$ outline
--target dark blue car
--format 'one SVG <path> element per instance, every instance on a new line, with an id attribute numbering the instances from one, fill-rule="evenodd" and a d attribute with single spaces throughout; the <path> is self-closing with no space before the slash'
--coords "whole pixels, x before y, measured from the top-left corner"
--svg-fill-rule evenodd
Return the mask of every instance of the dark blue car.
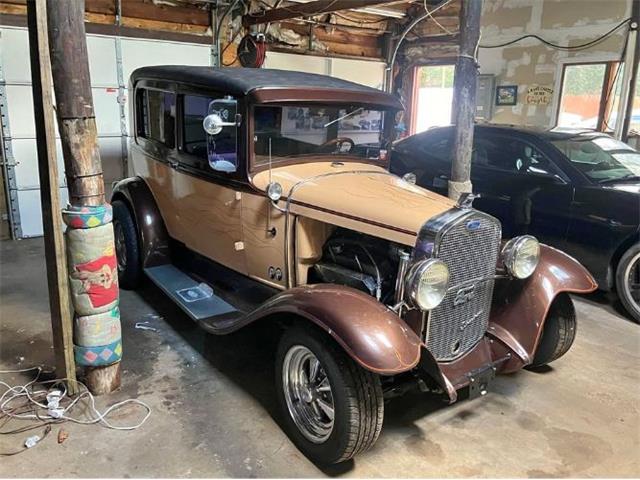
<path id="1" fill-rule="evenodd" d="M 601 133 L 552 130 L 548 131 L 504 126 L 476 125 L 471 174 L 474 192 L 482 197 L 475 200 L 474 207 L 496 216 L 503 223 L 503 238 L 530 233 L 543 242 L 565 251 L 576 258 L 593 274 L 602 290 L 616 289 L 623 305 L 634 319 L 640 323 L 640 154 L 629 146 Z M 410 171 L 416 175 L 418 185 L 446 195 L 451 166 L 453 126 L 432 129 L 396 142 L 391 157 L 391 171 L 401 176 Z"/>

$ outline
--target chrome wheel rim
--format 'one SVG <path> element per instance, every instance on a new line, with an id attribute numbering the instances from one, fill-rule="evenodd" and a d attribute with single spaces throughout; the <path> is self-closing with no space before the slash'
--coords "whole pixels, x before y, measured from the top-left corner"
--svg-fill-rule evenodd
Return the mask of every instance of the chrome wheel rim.
<path id="1" fill-rule="evenodd" d="M 126 247 L 123 228 L 119 222 L 114 222 L 114 235 L 117 263 L 119 272 L 123 272 L 126 268 Z"/>
<path id="2" fill-rule="evenodd" d="M 316 357 L 308 348 L 301 345 L 295 345 L 290 348 L 285 356 L 282 369 L 282 374 L 284 394 L 289 413 L 300 432 L 311 442 L 319 444 L 327 440 L 333 430 L 335 410 L 333 396 L 330 383 L 324 368 Z"/>
<path id="3" fill-rule="evenodd" d="M 632 258 L 627 267 L 625 273 L 625 277 L 627 280 L 626 288 L 630 297 L 636 308 L 640 309 L 640 251 Z"/>

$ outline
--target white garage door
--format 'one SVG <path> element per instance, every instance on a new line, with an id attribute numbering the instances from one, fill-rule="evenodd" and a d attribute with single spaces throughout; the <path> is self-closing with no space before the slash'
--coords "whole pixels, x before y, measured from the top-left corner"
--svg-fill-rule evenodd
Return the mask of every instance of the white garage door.
<path id="1" fill-rule="evenodd" d="M 0 63 L 4 90 L 1 98 L 8 120 L 4 133 L 5 144 L 9 144 L 12 158 L 7 158 L 10 164 L 5 172 L 10 181 L 10 208 L 13 214 L 14 234 L 18 238 L 42 235 L 42 223 L 37 159 L 27 29 L 2 26 L 0 30 Z M 128 107 L 123 108 L 124 119 L 118 102 L 119 90 L 116 38 L 96 35 L 87 35 L 87 41 L 92 88 L 101 157 L 107 194 L 111 191 L 112 183 L 126 176 L 126 143 L 122 143 L 123 133 L 128 131 Z M 209 47 L 205 45 L 188 44 L 150 40 L 120 39 L 124 86 L 131 72 L 141 66 L 171 63 L 209 65 Z M 61 197 L 63 204 L 67 202 L 67 195 L 61 147 L 56 127 L 56 131 Z M 125 88 L 124 97 L 128 96 Z"/>
<path id="2" fill-rule="evenodd" d="M 142 66 L 167 64 L 210 65 L 210 50 L 208 45 L 151 40 L 87 35 L 87 40 L 92 89 L 105 183 L 109 195 L 112 183 L 126 176 L 126 133 L 128 129 L 128 106 L 121 110 L 118 100 L 120 86 L 123 86 L 123 99 L 128 100 L 126 88 L 131 71 Z M 29 58 L 28 34 L 26 29 L 17 27 L 0 27 L 0 107 L 7 120 L 3 127 L 4 153 L 7 158 L 4 174 L 9 181 L 9 210 L 12 216 L 13 233 L 16 238 L 42 236 L 42 222 Z M 379 62 L 337 59 L 269 52 L 264 67 L 326 74 L 382 89 L 385 65 Z M 67 196 L 61 147 L 57 138 L 61 199 L 63 204 L 67 202 Z M 121 65 L 118 64 L 117 47 L 120 42 Z M 122 74 L 120 83 L 118 76 L 119 66 Z"/>

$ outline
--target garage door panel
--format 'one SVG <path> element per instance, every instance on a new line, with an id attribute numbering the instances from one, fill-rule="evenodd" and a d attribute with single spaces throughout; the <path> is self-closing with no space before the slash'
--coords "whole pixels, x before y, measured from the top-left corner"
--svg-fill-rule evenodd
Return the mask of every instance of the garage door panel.
<path id="1" fill-rule="evenodd" d="M 206 45 L 183 44 L 148 40 L 128 39 L 121 39 L 124 79 L 127 84 L 130 76 L 134 69 L 144 66 L 174 64 L 183 65 L 200 65 L 207 66 L 210 62 L 210 47 Z"/>
<path id="2" fill-rule="evenodd" d="M 11 136 L 14 138 L 26 137 L 31 138 L 35 138 L 35 128 L 33 102 L 31 86 L 17 85 L 7 85 L 6 90 Z M 57 123 L 56 125 L 56 133 L 57 131 Z"/>
<path id="3" fill-rule="evenodd" d="M 11 134 L 13 138 L 35 138 L 35 128 L 33 102 L 31 86 L 17 85 L 7 85 L 6 88 Z M 116 88 L 92 88 L 92 92 L 98 133 L 102 135 L 120 135 L 119 106 L 117 102 L 118 92 Z M 58 136 L 58 130 L 57 121 L 54 115 L 54 125 L 56 136 Z"/>
<path id="4" fill-rule="evenodd" d="M 30 70 L 28 34 L 27 29 L 0 28 L 0 44 L 2 52 L 1 58 L 5 82 L 9 84 L 14 83 L 27 83 L 31 82 L 31 75 Z"/>
<path id="5" fill-rule="evenodd" d="M 18 192 L 18 203 L 20 211 L 21 221 L 22 236 L 25 237 L 43 236 L 42 217 L 42 213 L 40 201 L 40 190 L 36 189 L 34 190 L 26 190 Z M 62 209 L 68 202 L 68 194 L 66 188 L 60 188 L 60 205 Z M 62 225 L 62 219 L 59 215 L 59 220 Z"/>
<path id="6" fill-rule="evenodd" d="M 12 142 L 13 155 L 16 163 L 15 167 L 16 181 L 16 185 L 18 189 L 24 189 L 37 188 L 39 185 L 39 174 L 36 139 L 14 139 Z M 60 140 L 56 140 L 56 151 L 58 167 L 58 183 L 61 187 L 65 185 L 64 168 L 62 149 Z"/>
<path id="7" fill-rule="evenodd" d="M 103 170 L 103 174 L 105 185 L 109 185 L 114 181 L 120 180 L 124 177 L 122 156 L 122 144 L 120 136 L 116 138 L 110 137 L 99 137 L 100 154 Z"/>
<path id="8" fill-rule="evenodd" d="M 15 167 L 16 185 L 18 189 L 31 189 L 39 187 L 39 175 L 36 140 L 32 139 L 13 139 L 12 144 L 13 153 L 16 163 Z M 122 146 L 120 137 L 99 137 L 98 139 L 105 184 L 109 184 L 114 181 L 123 178 Z M 60 140 L 56 140 L 56 149 L 58 168 L 58 185 L 62 186 L 66 185 L 64 162 L 62 149 Z"/>
<path id="9" fill-rule="evenodd" d="M 91 83 L 94 86 L 111 86 L 116 87 L 118 86 L 116 62 L 115 43 L 115 39 L 104 37 L 87 35 L 87 46 L 88 52 Z"/>
<path id="10" fill-rule="evenodd" d="M 119 105 L 117 100 L 118 96 L 118 92 L 117 88 L 92 88 L 92 93 L 94 105 L 94 110 L 96 118 L 96 124 L 99 135 L 111 135 L 120 136 L 121 132 L 120 123 L 120 116 Z"/>

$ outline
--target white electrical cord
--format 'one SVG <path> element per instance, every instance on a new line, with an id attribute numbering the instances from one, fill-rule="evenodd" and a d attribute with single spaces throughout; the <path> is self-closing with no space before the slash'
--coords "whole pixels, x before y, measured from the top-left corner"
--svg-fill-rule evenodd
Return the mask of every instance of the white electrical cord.
<path id="1" fill-rule="evenodd" d="M 0 414 L 10 418 L 43 420 L 64 421 L 85 425 L 101 423 L 108 428 L 116 430 L 135 430 L 144 424 L 151 414 L 151 408 L 142 401 L 135 399 L 129 399 L 115 403 L 101 413 L 96 407 L 94 397 L 82 382 L 65 378 L 43 381 L 37 381 L 42 371 L 42 367 L 32 367 L 27 369 L 15 370 L 1 370 L 0 374 L 21 373 L 32 371 L 37 371 L 36 378 L 23 385 L 12 386 L 0 380 L 0 385 L 6 388 L 5 392 L 0 395 Z M 146 412 L 145 416 L 137 424 L 130 426 L 120 426 L 111 424 L 106 418 L 113 412 L 127 404 L 133 404 L 140 405 Z M 34 409 L 35 413 L 13 414 L 11 406 L 12 402 L 25 396 Z M 89 419 L 85 420 L 70 416 L 70 410 L 85 398 L 89 398 L 88 413 Z M 85 389 L 72 400 L 67 395 L 66 388 L 60 386 L 65 381 L 72 381 Z M 43 396 L 48 400 L 45 405 L 35 398 Z M 36 384 L 43 387 L 48 384 L 52 385 L 47 389 L 35 389 Z M 63 407 L 62 402 L 66 398 L 72 401 L 67 405 Z M 39 409 L 45 411 L 39 413 Z"/>
<path id="2" fill-rule="evenodd" d="M 428 17 L 430 17 L 436 24 L 438 26 L 446 33 L 449 35 L 454 35 L 454 33 L 443 26 L 433 15 L 434 12 L 429 11 L 427 4 L 427 0 L 424 0 L 424 9 L 426 12 Z M 435 9 L 438 10 L 439 8 Z"/>

